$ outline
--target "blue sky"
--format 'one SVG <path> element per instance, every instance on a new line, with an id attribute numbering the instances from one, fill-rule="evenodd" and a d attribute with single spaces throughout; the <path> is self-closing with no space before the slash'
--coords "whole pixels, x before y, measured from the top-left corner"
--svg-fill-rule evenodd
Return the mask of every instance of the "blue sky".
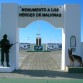
<path id="1" fill-rule="evenodd" d="M 45 21 L 41 20 L 37 21 L 35 21 L 32 23 L 26 26 L 28 27 L 24 28 L 20 28 L 19 31 L 19 38 L 20 42 L 26 42 L 35 43 L 35 38 L 38 36 L 36 35 L 38 32 L 38 28 L 40 28 L 40 34 L 42 35 L 40 35 L 42 39 L 42 43 L 51 42 L 56 43 L 54 42 L 58 42 L 61 43 L 62 41 L 62 30 L 60 29 L 58 29 L 51 24 Z M 24 4 L 29 5 L 35 5 L 39 4 L 44 5 L 56 5 L 71 4 L 80 4 L 81 8 L 81 40 L 83 43 L 83 36 L 82 38 L 83 32 L 83 11 L 82 7 L 83 9 L 83 4 L 82 0 L 0 0 L 0 3 L 17 3 L 21 5 L 26 5 Z M 49 33 L 49 37 L 48 35 Z"/>

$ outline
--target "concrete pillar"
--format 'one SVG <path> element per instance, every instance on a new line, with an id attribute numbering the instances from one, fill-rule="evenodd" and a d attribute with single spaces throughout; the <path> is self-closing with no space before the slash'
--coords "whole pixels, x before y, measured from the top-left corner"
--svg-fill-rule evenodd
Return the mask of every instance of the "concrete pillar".
<path id="1" fill-rule="evenodd" d="M 80 6 L 78 5 L 64 5 L 64 27 L 62 33 L 62 70 L 66 69 L 65 68 L 65 66 L 69 66 L 70 65 L 70 61 L 68 55 L 68 50 L 70 47 L 70 38 L 71 36 L 75 36 L 76 38 L 76 48 L 75 46 L 76 50 L 76 51 L 72 53 L 80 56 L 80 52 L 81 54 L 80 49 L 80 43 L 81 39 L 80 32 L 81 34 L 80 29 L 80 22 L 81 24 L 80 19 Z"/>
<path id="2" fill-rule="evenodd" d="M 18 42 L 18 8 L 17 4 L 12 3 L 10 4 L 6 3 L 2 3 L 1 6 L 1 36 L 2 38 L 3 34 L 7 34 L 8 36 L 8 38 L 11 44 L 17 42 Z M 16 44 L 12 46 L 10 50 L 9 57 L 10 63 L 9 63 L 11 67 L 7 69 L 5 69 L 5 72 L 10 72 L 14 70 L 14 69 L 18 69 L 18 59 L 19 61 L 18 56 L 18 51 L 19 53 L 18 45 L 20 44 Z M 2 71 L 0 68 L 0 72 L 4 72 L 4 68 L 2 68 Z"/>

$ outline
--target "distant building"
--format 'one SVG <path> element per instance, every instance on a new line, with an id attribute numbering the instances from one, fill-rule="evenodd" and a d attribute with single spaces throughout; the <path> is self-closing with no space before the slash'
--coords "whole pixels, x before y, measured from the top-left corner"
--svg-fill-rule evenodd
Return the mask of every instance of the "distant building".
<path id="1" fill-rule="evenodd" d="M 62 44 L 60 43 L 48 43 L 46 44 L 42 44 L 43 48 L 43 50 L 54 51 L 63 49 L 62 48 Z M 29 43 L 20 43 L 19 45 L 19 49 L 31 50 L 34 51 L 34 46 L 37 44 Z"/>
<path id="2" fill-rule="evenodd" d="M 53 51 L 57 50 L 61 50 L 62 48 L 62 44 L 60 43 L 47 43 L 47 50 Z"/>
<path id="3" fill-rule="evenodd" d="M 25 49 L 30 50 L 30 43 L 20 43 L 19 45 L 19 49 Z"/>

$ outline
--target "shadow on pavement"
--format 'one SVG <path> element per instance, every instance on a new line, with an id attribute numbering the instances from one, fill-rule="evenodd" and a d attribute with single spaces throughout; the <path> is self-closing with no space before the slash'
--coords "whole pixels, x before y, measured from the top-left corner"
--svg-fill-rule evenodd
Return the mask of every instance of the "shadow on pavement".
<path id="1" fill-rule="evenodd" d="M 70 78 L 79 79 L 83 79 L 83 74 L 81 73 L 70 73 L 62 71 L 57 71 L 43 70 L 23 70 L 19 69 L 21 70 L 16 70 L 12 73 L 15 73 L 19 74 L 28 75 L 34 77 L 47 77 L 54 78 L 58 77 L 63 78 Z"/>

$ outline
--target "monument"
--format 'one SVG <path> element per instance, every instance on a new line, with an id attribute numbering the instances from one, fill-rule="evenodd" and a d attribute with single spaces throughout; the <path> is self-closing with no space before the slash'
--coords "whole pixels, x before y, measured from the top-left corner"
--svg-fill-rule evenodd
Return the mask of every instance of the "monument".
<path id="1" fill-rule="evenodd" d="M 81 46 L 80 39 L 81 41 L 80 30 L 81 25 L 80 14 L 80 6 L 77 4 L 67 4 L 54 6 L 42 5 L 19 5 L 15 3 L 3 3 L 1 4 L 0 5 L 0 41 L 2 38 L 2 36 L 4 33 L 8 35 L 8 39 L 9 39 L 11 43 L 18 42 L 19 40 L 19 28 L 23 28 L 27 26 L 29 24 L 36 20 L 44 20 L 50 23 L 56 27 L 59 28 L 63 29 L 62 30 L 62 57 L 61 70 L 65 70 L 65 67 L 70 64 L 68 54 L 68 49 L 73 47 L 70 47 L 74 45 L 73 49 L 75 50 L 74 53 L 78 55 L 82 56 L 81 53 Z M 10 53 L 10 63 L 8 63 L 12 66 L 8 68 L 4 68 L 0 67 L 0 72 L 11 72 L 16 69 L 16 70 L 19 69 L 19 43 L 15 45 L 11 48 Z M 75 37 L 76 41 L 76 44 L 75 41 L 72 41 L 71 36 L 72 38 L 72 36 Z M 41 44 L 41 43 L 42 42 L 38 43 Z M 48 35 L 49 37 L 49 32 Z M 70 44 L 71 41 L 71 46 Z"/>

